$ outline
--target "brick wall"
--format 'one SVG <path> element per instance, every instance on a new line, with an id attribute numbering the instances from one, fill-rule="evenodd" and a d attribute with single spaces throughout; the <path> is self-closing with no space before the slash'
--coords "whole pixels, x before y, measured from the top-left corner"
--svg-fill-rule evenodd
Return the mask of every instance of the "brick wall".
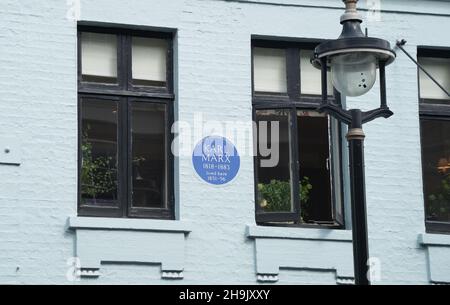
<path id="1" fill-rule="evenodd" d="M 73 234 L 65 229 L 67 217 L 76 215 L 77 179 L 77 93 L 76 22 L 66 19 L 69 7 L 64 1 L 3 0 L 0 7 L 0 145 L 17 142 L 21 148 L 21 166 L 0 166 L 0 283 L 66 283 L 67 259 L 73 256 Z M 110 0 L 82 0 L 81 21 L 116 23 L 127 25 L 176 28 L 178 32 L 176 39 L 177 117 L 182 120 L 192 121 L 195 112 L 202 112 L 205 120 L 241 121 L 251 119 L 251 75 L 250 40 L 252 34 L 312 38 L 336 38 L 340 31 L 338 21 L 342 10 L 327 8 L 331 1 L 319 1 L 324 7 L 285 5 L 304 1 L 274 1 L 273 5 L 215 0 L 128 1 Z M 417 243 L 417 235 L 424 232 L 416 66 L 400 52 L 396 62 L 387 69 L 387 94 L 389 103 L 395 115 L 388 120 L 381 119 L 366 126 L 366 158 L 367 194 L 371 256 L 380 257 L 383 283 L 428 283 L 425 251 Z M 254 224 L 253 165 L 252 157 L 243 157 L 239 177 L 227 187 L 211 187 L 195 178 L 190 158 L 180 158 L 176 165 L 179 218 L 193 223 L 193 229 L 186 242 L 186 259 L 183 283 L 256 283 L 253 242 L 245 237 L 245 226 Z M 444 30 L 450 27 L 450 5 L 443 1 L 400 1 L 382 2 L 382 9 L 392 10 L 381 14 L 382 22 L 369 22 L 369 35 L 385 38 L 392 43 L 401 38 L 408 40 L 407 48 L 414 56 L 417 45 L 450 45 L 450 38 Z M 158 266 L 105 265 L 100 278 L 81 282 L 122 283 L 161 283 Z M 281 270 L 279 283 L 335 283 L 334 275 L 323 271 Z M 360 99 L 348 102 L 348 106 L 371 107 L 377 105 L 377 89 Z M 409 9 L 420 12 L 422 8 L 437 15 L 403 12 Z"/>

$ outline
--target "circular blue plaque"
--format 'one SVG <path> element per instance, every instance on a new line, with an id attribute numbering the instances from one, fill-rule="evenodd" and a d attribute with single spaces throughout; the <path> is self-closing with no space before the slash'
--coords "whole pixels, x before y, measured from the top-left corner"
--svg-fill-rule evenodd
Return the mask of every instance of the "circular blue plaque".
<path id="1" fill-rule="evenodd" d="M 195 170 L 201 179 L 208 183 L 215 185 L 222 185 L 227 183 L 234 179 L 238 172 L 240 167 L 240 158 L 234 144 L 224 137 L 216 136 L 209 136 L 200 140 L 194 149 L 192 159 Z"/>

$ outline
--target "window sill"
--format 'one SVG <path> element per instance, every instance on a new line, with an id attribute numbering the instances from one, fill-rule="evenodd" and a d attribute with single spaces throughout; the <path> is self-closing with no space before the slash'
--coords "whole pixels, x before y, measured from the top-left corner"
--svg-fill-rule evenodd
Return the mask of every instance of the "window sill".
<path id="1" fill-rule="evenodd" d="M 428 234 L 419 234 L 419 243 L 423 245 L 430 246 L 437 246 L 450 247 L 450 235 L 444 234 L 436 234 L 434 233 L 430 234 L 426 233 Z"/>
<path id="2" fill-rule="evenodd" d="M 69 217 L 68 222 L 68 228 L 73 229 L 96 229 L 119 230 L 145 231 L 166 232 L 178 232 L 187 234 L 191 232 L 190 225 L 185 222 L 174 220 L 161 220 L 145 219 L 123 218 L 113 218 L 91 217 Z"/>
<path id="3" fill-rule="evenodd" d="M 439 234 L 450 235 L 450 222 L 434 221 L 427 220 L 425 224 L 426 228 L 426 233 L 433 234 Z"/>
<path id="4" fill-rule="evenodd" d="M 351 231 L 347 230 L 325 229 L 310 228 L 298 227 L 286 227 L 264 226 L 247 226 L 247 237 L 252 238 L 275 238 L 288 239 L 333 241 L 352 242 L 352 235 Z"/>
<path id="5" fill-rule="evenodd" d="M 352 231 L 344 230 L 321 229 L 289 227 L 246 226 L 246 237 L 255 241 L 256 265 L 257 280 L 261 282 L 276 282 L 281 269 L 311 269 L 332 271 L 336 272 L 336 283 L 348 283 L 353 281 L 352 240 Z"/>
<path id="6" fill-rule="evenodd" d="M 257 221 L 257 226 L 265 227 L 269 227 L 296 228 L 303 228 L 318 229 L 326 231 L 335 230 L 344 230 L 343 226 L 341 224 L 335 223 L 321 223 L 323 224 L 315 223 L 308 223 L 292 224 L 288 223 L 266 222 L 262 222 L 258 223 Z"/>
<path id="7" fill-rule="evenodd" d="M 430 282 L 434 283 L 439 284 L 443 283 L 448 284 L 450 283 L 450 235 L 440 234 L 419 234 L 418 241 L 420 245 L 426 248 L 428 253 L 427 257 L 429 269 Z"/>
<path id="8" fill-rule="evenodd" d="M 189 224 L 182 221 L 138 219 L 87 217 L 69 217 L 67 221 L 67 227 L 69 231 L 75 232 L 75 256 L 79 258 L 79 267 L 81 276 L 88 277 L 100 277 L 101 262 L 116 263 L 161 264 L 161 278 L 166 279 L 183 279 L 185 238 L 191 231 Z"/>

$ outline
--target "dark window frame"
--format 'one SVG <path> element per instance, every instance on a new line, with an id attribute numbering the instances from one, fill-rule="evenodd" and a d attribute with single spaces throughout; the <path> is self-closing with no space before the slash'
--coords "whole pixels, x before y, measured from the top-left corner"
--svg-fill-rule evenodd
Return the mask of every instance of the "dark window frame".
<path id="1" fill-rule="evenodd" d="M 417 67 L 417 80 L 418 88 L 419 110 L 419 115 L 420 125 L 422 120 L 431 120 L 446 121 L 450 120 L 450 103 L 445 104 L 440 100 L 421 98 L 420 93 L 420 68 Z M 420 44 L 417 48 L 417 58 L 423 57 L 444 58 L 450 58 L 450 47 L 422 46 Z M 426 205 L 425 196 L 424 197 L 424 216 L 426 232 L 429 233 L 446 234 L 450 234 L 450 222 L 432 221 L 427 219 Z M 423 189 L 423 193 L 425 194 L 424 172 L 422 167 Z M 423 146 L 421 145 L 422 164 L 424 155 Z M 422 144 L 422 127 L 420 129 L 421 144 Z M 431 70 L 427 72 L 433 74 Z"/>
<path id="2" fill-rule="evenodd" d="M 77 204 L 79 216 L 104 217 L 142 218 L 159 219 L 175 219 L 174 202 L 174 158 L 170 147 L 173 139 L 173 135 L 170 130 L 174 120 L 173 65 L 173 43 L 174 31 L 160 32 L 78 25 L 78 189 Z M 118 207 L 99 207 L 82 204 L 81 195 L 81 149 L 82 123 L 81 108 L 83 99 L 115 100 L 118 104 Z M 165 108 L 165 154 L 166 158 L 165 171 L 165 191 L 164 198 L 165 208 L 146 208 L 132 207 L 131 174 L 132 169 L 130 160 L 131 156 L 131 115 L 130 106 L 131 102 L 163 104 Z M 117 35 L 117 84 L 112 84 L 88 82 L 82 79 L 81 44 L 81 32 L 90 32 Z M 166 39 L 168 46 L 166 60 L 166 87 L 146 86 L 136 86 L 131 83 L 131 40 L 133 36 Z"/>
<path id="3" fill-rule="evenodd" d="M 297 120 L 292 120 L 297 114 L 297 110 L 315 110 L 321 104 L 321 95 L 301 94 L 301 69 L 300 54 L 301 50 L 312 50 L 319 44 L 326 40 L 316 39 L 301 39 L 289 41 L 287 40 L 281 41 L 279 40 L 267 39 L 261 36 L 253 36 L 251 45 L 252 101 L 252 111 L 253 121 L 256 121 L 256 110 L 262 110 L 285 109 L 289 110 L 290 130 L 291 139 L 296 139 L 298 130 L 297 125 Z M 263 212 L 258 203 L 258 192 L 257 188 L 258 180 L 258 163 L 257 156 L 254 157 L 254 170 L 255 218 L 258 225 L 277 226 L 290 226 L 310 228 L 328 228 L 343 229 L 345 225 L 344 206 L 342 202 L 340 211 L 337 210 L 336 197 L 336 192 L 340 192 L 340 199 L 344 201 L 343 178 L 342 145 L 342 125 L 339 121 L 337 135 L 332 135 L 332 128 L 329 128 L 329 137 L 337 136 L 339 140 L 339 147 L 330 150 L 330 159 L 333 158 L 333 151 L 337 149 L 339 156 L 339 173 L 334 173 L 331 165 L 330 167 L 331 203 L 333 222 L 327 223 L 299 223 L 299 217 L 301 210 L 301 206 L 300 201 L 296 199 L 299 191 L 298 183 L 294 183 L 291 181 L 299 181 L 299 170 L 298 141 L 294 140 L 291 146 L 290 157 L 294 159 L 290 161 L 291 186 L 294 195 L 291 199 L 293 204 L 293 212 Z M 286 50 L 286 69 L 287 93 L 254 92 L 254 70 L 253 51 L 255 47 L 282 49 Z M 336 190 L 332 183 L 332 179 L 340 179 L 340 189 Z M 329 100 L 339 103 L 333 96 L 329 96 Z M 294 222 L 292 224 L 282 222 Z"/>

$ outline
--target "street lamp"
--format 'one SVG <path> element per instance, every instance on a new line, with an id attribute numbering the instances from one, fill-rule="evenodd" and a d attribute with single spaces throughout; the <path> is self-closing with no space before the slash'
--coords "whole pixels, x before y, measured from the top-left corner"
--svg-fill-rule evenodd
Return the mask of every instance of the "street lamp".
<path id="1" fill-rule="evenodd" d="M 338 39 L 325 42 L 316 47 L 312 64 L 321 70 L 322 102 L 317 111 L 328 113 L 349 126 L 348 132 L 346 137 L 349 143 L 351 191 L 352 225 L 355 284 L 360 285 L 370 285 L 368 260 L 369 256 L 368 247 L 364 165 L 364 156 L 363 143 L 365 136 L 362 128 L 363 124 L 379 117 L 389 118 L 393 113 L 386 104 L 385 66 L 393 62 L 396 56 L 388 41 L 382 39 L 367 37 L 361 30 L 360 24 L 362 20 L 356 9 L 357 0 L 343 0 L 346 7 L 345 13 L 341 16 L 342 32 Z M 340 104 L 329 101 L 327 95 L 327 72 L 331 70 L 332 83 L 335 89 L 336 100 L 340 101 L 340 95 L 347 96 L 360 96 L 368 92 L 373 86 L 379 69 L 380 93 L 380 107 L 366 112 L 356 109 L 344 110 Z"/>

